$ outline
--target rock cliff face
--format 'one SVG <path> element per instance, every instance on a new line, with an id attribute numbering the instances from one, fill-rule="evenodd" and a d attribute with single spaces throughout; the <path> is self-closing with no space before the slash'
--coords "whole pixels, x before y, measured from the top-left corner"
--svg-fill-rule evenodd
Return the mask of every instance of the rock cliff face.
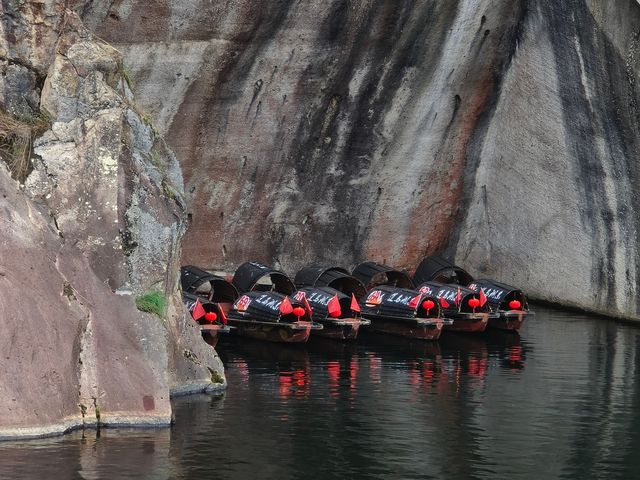
<path id="1" fill-rule="evenodd" d="M 422 255 L 444 250 L 474 273 L 521 285 L 534 297 L 638 319 L 638 197 L 633 187 L 638 181 L 638 43 L 640 39 L 640 6 L 634 1 L 574 0 L 559 2 L 550 0 L 360 1 L 226 1 L 189 0 L 184 2 L 92 1 L 81 13 L 88 26 L 123 51 L 139 99 L 156 118 L 183 166 L 192 221 L 184 243 L 184 261 L 228 270 L 248 258 L 278 263 L 291 271 L 312 260 L 350 265 L 366 258 L 413 269 Z"/>
<path id="2" fill-rule="evenodd" d="M 634 1 L 575 0 L 323 1 L 186 0 L 182 2 L 126 0 L 2 0 L 0 23 L 0 153 L 7 166 L 0 169 L 3 234 L 0 250 L 1 349 L 7 368 L 0 384 L 0 436 L 51 433 L 82 421 L 167 423 L 170 417 L 169 392 L 210 385 L 211 372 L 220 372 L 220 361 L 200 343 L 176 296 L 176 273 L 180 260 L 229 270 L 249 258 L 275 263 L 289 271 L 315 261 L 350 265 L 368 258 L 412 269 L 423 255 L 443 250 L 475 273 L 520 285 L 534 297 L 638 319 L 640 204 L 634 187 L 638 183 L 640 6 Z M 165 320 L 135 310 L 133 297 L 151 289 L 160 290 L 169 303 Z M 191 221 L 181 253 L 186 213 Z"/>
<path id="3" fill-rule="evenodd" d="M 53 1 L 3 1 L 0 22 L 0 152 L 0 199 L 2 239 L 0 246 L 0 349 L 4 365 L 0 390 L 0 438 L 53 434 L 81 424 L 140 424 L 167 425 L 171 419 L 170 393 L 215 388 L 211 378 L 223 379 L 221 363 L 213 351 L 202 341 L 197 327 L 187 320 L 177 289 L 181 239 L 186 219 L 182 177 L 176 158 L 132 100 L 119 52 L 86 30 L 76 13 L 64 7 L 67 2 Z M 136 310 L 135 296 L 154 290 L 167 301 L 166 313 L 158 316 Z"/>

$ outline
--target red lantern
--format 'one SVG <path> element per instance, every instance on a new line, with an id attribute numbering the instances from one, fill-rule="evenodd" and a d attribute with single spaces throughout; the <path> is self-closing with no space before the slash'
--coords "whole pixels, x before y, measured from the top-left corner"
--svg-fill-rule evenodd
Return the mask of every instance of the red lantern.
<path id="1" fill-rule="evenodd" d="M 423 308 L 428 311 L 433 308 L 435 307 L 435 303 L 431 300 L 425 300 L 422 304 Z"/>
<path id="2" fill-rule="evenodd" d="M 211 323 L 217 320 L 217 314 L 214 312 L 206 312 L 204 316 L 205 320 Z"/>
<path id="3" fill-rule="evenodd" d="M 301 307 L 297 307 L 293 308 L 293 314 L 297 317 L 299 318 L 305 315 L 305 309 Z"/>
<path id="4" fill-rule="evenodd" d="M 476 298 L 472 298 L 468 301 L 468 305 L 472 308 L 474 309 L 480 306 L 480 300 Z"/>
<path id="5" fill-rule="evenodd" d="M 509 303 L 509 308 L 512 310 L 516 310 L 520 309 L 521 305 L 521 302 L 517 300 L 511 300 Z"/>

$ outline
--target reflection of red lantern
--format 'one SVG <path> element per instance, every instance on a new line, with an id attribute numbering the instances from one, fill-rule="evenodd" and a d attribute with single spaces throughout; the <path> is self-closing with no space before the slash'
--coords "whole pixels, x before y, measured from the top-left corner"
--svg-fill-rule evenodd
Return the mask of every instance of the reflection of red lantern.
<path id="1" fill-rule="evenodd" d="M 516 346 L 511 348 L 508 353 L 509 361 L 512 362 L 520 362 L 522 359 L 522 349 L 520 346 Z"/>
<path id="2" fill-rule="evenodd" d="M 521 302 L 517 300 L 511 300 L 509 303 L 509 308 L 512 310 L 516 310 L 520 309 L 521 305 Z"/>
<path id="3" fill-rule="evenodd" d="M 216 321 L 217 317 L 216 313 L 214 312 L 206 312 L 204 316 L 205 320 L 212 323 L 212 322 Z"/>
<path id="4" fill-rule="evenodd" d="M 476 298 L 472 298 L 468 301 L 468 305 L 472 308 L 474 309 L 477 308 L 480 304 L 480 300 Z"/>

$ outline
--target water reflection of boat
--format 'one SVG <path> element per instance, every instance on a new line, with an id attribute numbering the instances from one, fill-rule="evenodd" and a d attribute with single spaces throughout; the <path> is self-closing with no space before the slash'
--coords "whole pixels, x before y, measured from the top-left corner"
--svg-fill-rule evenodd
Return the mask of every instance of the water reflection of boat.
<path id="1" fill-rule="evenodd" d="M 519 371 L 524 369 L 527 352 L 530 347 L 522 342 L 521 338 L 517 331 L 509 330 L 489 330 L 485 336 L 490 354 L 497 355 L 501 362 L 501 367 L 513 371 Z"/>
<path id="2" fill-rule="evenodd" d="M 442 350 L 445 355 L 450 352 L 454 352 L 457 354 L 480 354 L 486 356 L 488 353 L 487 340 L 485 335 L 467 335 L 460 333 L 450 333 L 452 334 L 443 335 L 439 342 L 441 346 Z"/>
<path id="3" fill-rule="evenodd" d="M 369 331 L 363 336 L 362 343 L 365 349 L 373 351 L 381 356 L 390 360 L 402 360 L 408 358 L 431 357 L 438 357 L 441 353 L 440 342 L 427 342 L 387 335 L 373 331 Z"/>
<path id="4" fill-rule="evenodd" d="M 368 364 L 369 377 L 372 383 L 379 383 L 383 365 L 392 370 L 402 370 L 406 376 L 409 384 L 415 387 L 421 386 L 430 388 L 435 385 L 446 382 L 446 375 L 443 375 L 443 359 L 439 342 L 427 342 L 392 336 L 372 331 L 362 337 L 362 347 L 365 351 L 365 358 Z"/>
<path id="5" fill-rule="evenodd" d="M 235 339 L 231 338 L 221 343 L 219 348 L 221 357 L 227 366 L 228 378 L 233 379 L 233 375 L 237 374 L 244 378 L 251 376 L 257 381 L 261 381 L 272 385 L 274 373 L 277 379 L 277 387 L 279 396 L 284 399 L 291 396 L 298 397 L 305 397 L 310 393 L 311 377 L 311 362 L 305 345 L 297 344 L 280 344 L 261 341 L 249 338 Z M 270 375 L 262 375 L 266 370 Z"/>
<path id="6" fill-rule="evenodd" d="M 324 337 L 312 336 L 306 345 L 306 350 L 314 355 L 327 359 L 334 359 L 338 360 L 343 359 L 349 359 L 358 353 L 358 345 L 353 342 L 336 342 Z"/>
<path id="7" fill-rule="evenodd" d="M 219 345 L 218 349 L 222 358 L 225 363 L 234 363 L 238 360 L 244 361 L 249 366 L 266 363 L 270 366 L 272 364 L 276 366 L 281 365 L 287 366 L 294 363 L 304 364 L 309 363 L 309 355 L 304 345 L 296 344 L 281 344 L 266 342 L 250 338 L 240 338 L 231 336 L 226 338 Z"/>
<path id="8" fill-rule="evenodd" d="M 440 341 L 444 358 L 465 358 L 474 357 L 484 362 L 491 357 L 499 359 L 501 368 L 511 371 L 518 371 L 524 368 L 528 347 L 522 343 L 520 335 L 516 331 L 492 330 L 487 330 L 483 336 L 474 336 L 455 334 L 443 336 Z"/>

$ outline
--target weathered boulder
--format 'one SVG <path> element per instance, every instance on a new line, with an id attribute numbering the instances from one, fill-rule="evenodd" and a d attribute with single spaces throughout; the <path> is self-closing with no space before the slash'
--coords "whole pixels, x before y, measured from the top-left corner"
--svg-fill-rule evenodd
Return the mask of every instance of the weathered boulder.
<path id="1" fill-rule="evenodd" d="M 202 341 L 199 330 L 182 306 L 177 283 L 186 217 L 181 172 L 175 156 L 154 129 L 148 117 L 134 104 L 118 52 L 85 29 L 75 12 L 62 8 L 65 2 L 4 2 L 10 14 L 1 17 L 0 58 L 9 73 L 0 84 L 0 135 L 4 144 L 0 154 L 5 161 L 16 138 L 27 140 L 29 166 L 24 184 L 19 187 L 2 164 L 0 170 L 2 239 L 0 243 L 0 349 L 5 367 L 0 389 L 0 438 L 58 433 L 79 424 L 138 424 L 167 425 L 171 419 L 170 394 L 216 389 L 225 386 L 222 365 L 214 350 Z M 151 291 L 166 302 L 166 309 L 155 315 L 137 310 L 136 297 Z M 53 12 L 41 24 L 34 12 Z M 20 136 L 11 133 L 19 127 Z"/>
<path id="2" fill-rule="evenodd" d="M 573 0 L 560 3 L 552 0 L 362 1 L 261 2 L 234 0 L 222 4 L 196 0 L 177 3 L 132 1 L 128 2 L 93 2 L 81 12 L 86 24 L 123 51 L 141 103 L 156 116 L 182 163 L 192 219 L 184 247 L 184 261 L 228 270 L 250 257 L 293 270 L 308 262 L 353 264 L 368 258 L 413 269 L 423 255 L 443 250 L 474 272 L 519 284 L 535 297 L 625 317 L 640 318 L 637 299 L 639 210 L 633 186 L 638 182 L 638 54 L 640 7 L 636 1 Z"/>

